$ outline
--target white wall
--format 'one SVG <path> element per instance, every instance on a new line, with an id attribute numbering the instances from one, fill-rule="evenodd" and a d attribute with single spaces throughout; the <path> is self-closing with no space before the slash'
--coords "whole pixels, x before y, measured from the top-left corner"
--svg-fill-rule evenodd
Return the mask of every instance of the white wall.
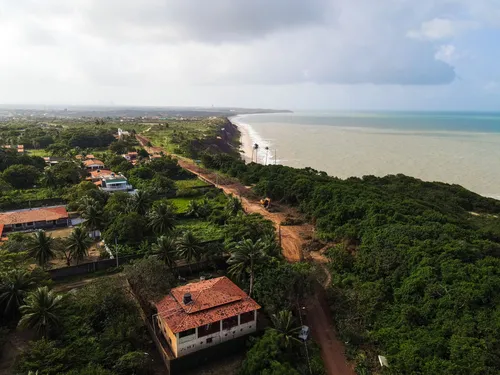
<path id="1" fill-rule="evenodd" d="M 256 331 L 256 319 L 257 311 L 254 311 L 254 321 L 248 323 L 240 324 L 230 329 L 222 330 L 213 334 L 198 338 L 198 327 L 196 330 L 196 334 L 179 339 L 179 335 L 177 333 L 178 351 L 177 356 L 180 357 L 208 347 L 213 346 L 226 341 L 249 334 Z M 207 339 L 212 338 L 212 343 L 207 343 Z M 222 321 L 219 321 L 219 323 L 222 329 Z M 238 322 L 240 322 L 239 317 L 238 318 Z"/>

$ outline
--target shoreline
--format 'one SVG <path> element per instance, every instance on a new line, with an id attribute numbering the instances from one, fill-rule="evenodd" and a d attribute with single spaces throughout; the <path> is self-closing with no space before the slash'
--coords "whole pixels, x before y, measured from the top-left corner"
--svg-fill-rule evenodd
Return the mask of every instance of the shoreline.
<path id="1" fill-rule="evenodd" d="M 495 169 L 488 166 L 500 151 L 491 149 L 492 144 L 500 143 L 500 133 L 494 135 L 489 133 L 446 131 L 423 132 L 382 130 L 371 128 L 359 128 L 302 124 L 258 123 L 254 127 L 247 115 L 230 117 L 230 122 L 240 130 L 240 145 L 241 158 L 247 163 L 251 161 L 254 142 L 259 144 L 258 160 L 259 164 L 265 164 L 265 147 L 269 146 L 268 164 L 274 164 L 274 148 L 278 146 L 280 155 L 286 158 L 277 162 L 297 169 L 310 167 L 341 179 L 371 175 L 379 177 L 401 173 L 425 181 L 437 181 L 449 184 L 456 184 L 485 197 L 500 200 L 500 194 L 493 184 L 500 177 L 490 172 Z M 313 145 L 310 151 L 305 152 L 307 145 Z"/>
<path id="2" fill-rule="evenodd" d="M 240 131 L 240 148 L 239 148 L 242 159 L 247 163 L 256 162 L 265 165 L 267 160 L 267 164 L 275 164 L 274 154 L 271 141 L 262 138 L 260 134 L 255 131 L 251 125 L 245 122 L 239 121 L 240 115 L 236 115 L 227 119 Z M 253 159 L 254 155 L 254 151 L 253 147 L 255 143 L 259 145 L 257 160 Z M 265 151 L 265 147 L 269 147 L 269 150 Z M 275 162 L 279 163 L 279 159 Z"/>
<path id="3" fill-rule="evenodd" d="M 237 128 L 240 133 L 240 146 L 239 148 L 240 154 L 245 163 L 249 163 L 252 162 L 253 148 L 254 143 L 249 131 L 247 124 L 239 123 L 233 120 L 236 116 L 229 118 L 229 120 L 233 125 L 237 127 Z"/>

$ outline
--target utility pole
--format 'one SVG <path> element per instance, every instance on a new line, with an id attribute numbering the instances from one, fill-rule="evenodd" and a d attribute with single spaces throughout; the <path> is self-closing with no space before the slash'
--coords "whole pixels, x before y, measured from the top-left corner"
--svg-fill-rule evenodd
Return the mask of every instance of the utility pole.
<path id="1" fill-rule="evenodd" d="M 276 154 L 276 150 L 275 148 L 274 162 L 275 166 L 277 163 Z"/>

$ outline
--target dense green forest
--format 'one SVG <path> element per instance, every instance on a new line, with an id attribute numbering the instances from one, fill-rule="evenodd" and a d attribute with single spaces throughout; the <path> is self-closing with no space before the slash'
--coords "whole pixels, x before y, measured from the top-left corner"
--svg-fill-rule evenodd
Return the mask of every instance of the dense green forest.
<path id="1" fill-rule="evenodd" d="M 316 224 L 318 238 L 331 244 L 329 252 L 332 284 L 329 290 L 331 306 L 342 340 L 347 343 L 348 353 L 357 362 L 357 373 L 367 374 L 377 366 L 376 354 L 386 355 L 390 367 L 383 372 L 398 374 L 498 374 L 500 370 L 500 221 L 500 201 L 482 197 L 456 185 L 426 182 L 400 174 L 379 178 L 371 176 L 341 180 L 309 168 L 297 169 L 281 166 L 246 165 L 241 161 L 223 154 L 204 154 L 201 159 L 207 167 L 218 169 L 241 180 L 244 184 L 253 185 L 255 193 L 295 205 Z"/>

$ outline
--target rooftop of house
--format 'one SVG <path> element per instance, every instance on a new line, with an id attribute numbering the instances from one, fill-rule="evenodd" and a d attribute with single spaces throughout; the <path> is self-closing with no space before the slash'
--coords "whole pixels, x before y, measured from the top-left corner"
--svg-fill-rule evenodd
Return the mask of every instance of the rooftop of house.
<path id="1" fill-rule="evenodd" d="M 66 161 L 67 159 L 63 157 L 57 157 L 49 156 L 47 157 L 43 157 L 44 161 L 47 162 Z"/>
<path id="2" fill-rule="evenodd" d="M 127 182 L 127 178 L 121 174 L 110 173 L 112 174 L 105 176 L 100 177 L 102 178 L 100 179 L 103 180 L 107 183 L 114 183 L 123 182 Z"/>
<path id="3" fill-rule="evenodd" d="M 69 217 L 65 206 L 57 206 L 53 207 L 46 207 L 13 211 L 8 212 L 0 213 L 0 225 L 8 225 L 17 224 L 40 221 L 49 221 L 62 219 L 66 219 Z"/>
<path id="4" fill-rule="evenodd" d="M 87 159 L 88 160 L 96 158 L 91 154 L 84 156 L 80 154 L 77 155 L 74 157 L 79 160 L 83 159 Z"/>
<path id="5" fill-rule="evenodd" d="M 90 160 L 85 160 L 83 163 L 85 166 L 100 165 L 104 166 L 104 163 L 102 161 L 95 159 L 88 159 Z"/>
<path id="6" fill-rule="evenodd" d="M 220 277 L 218 278 L 192 283 L 172 289 L 169 295 L 165 297 L 160 301 L 155 304 L 159 315 L 174 333 L 181 332 L 193 328 L 205 325 L 212 323 L 247 312 L 260 309 L 260 306 L 242 290 L 226 277 Z M 183 299 L 188 292 L 191 296 L 191 302 L 185 304 Z"/>
<path id="7" fill-rule="evenodd" d="M 6 149 L 17 149 L 19 153 L 20 152 L 24 152 L 24 145 L 3 145 L 2 147 Z"/>
<path id="8" fill-rule="evenodd" d="M 115 173 L 110 170 L 102 169 L 100 169 L 96 170 L 90 171 L 90 179 L 94 179 L 104 177 L 110 176 L 114 174 Z"/>

